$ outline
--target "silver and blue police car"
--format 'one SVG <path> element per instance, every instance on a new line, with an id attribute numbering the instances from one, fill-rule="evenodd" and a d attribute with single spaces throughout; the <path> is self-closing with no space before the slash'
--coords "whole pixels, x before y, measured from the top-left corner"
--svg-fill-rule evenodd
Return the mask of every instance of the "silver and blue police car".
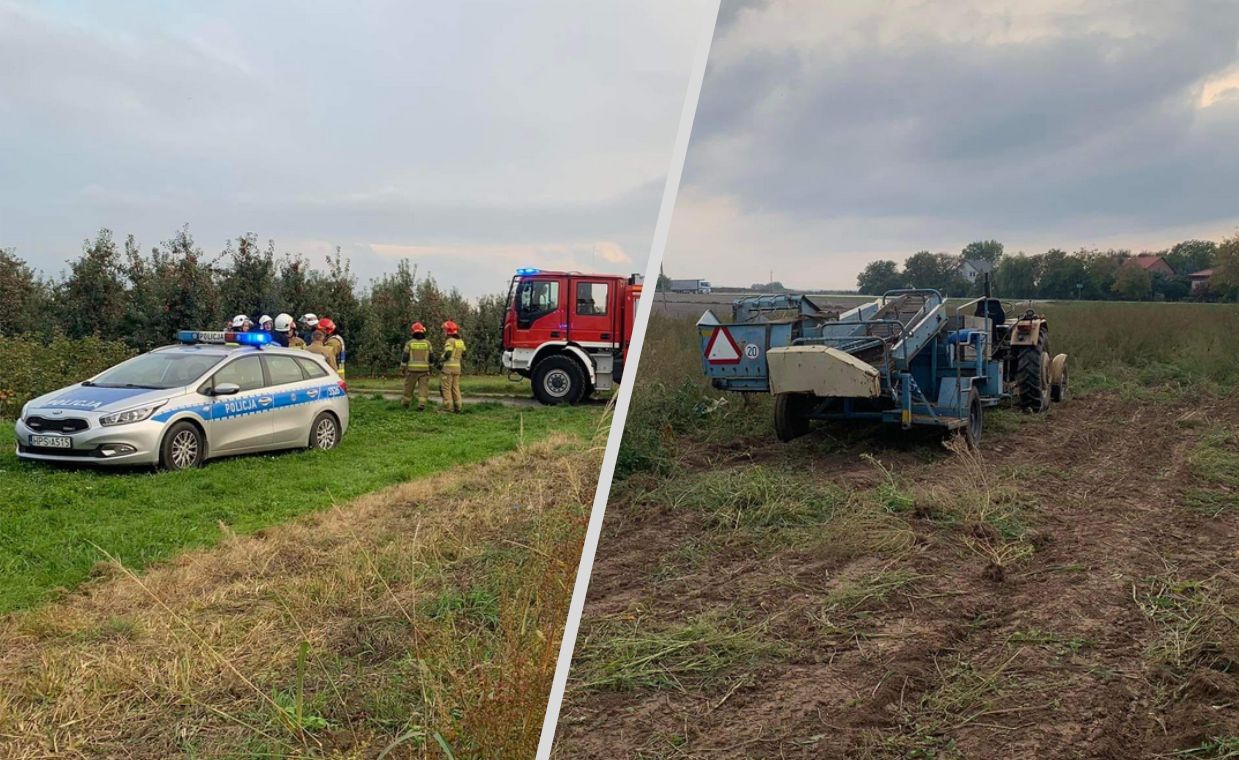
<path id="1" fill-rule="evenodd" d="M 17 456 L 26 460 L 116 465 L 156 465 L 173 471 L 194 467 L 213 457 L 300 447 L 334 449 L 349 425 L 349 405 L 345 384 L 318 354 L 274 345 L 269 333 L 182 331 L 177 336 L 180 343 L 153 350 L 117 365 L 88 380 L 33 399 L 24 406 L 16 426 Z"/>

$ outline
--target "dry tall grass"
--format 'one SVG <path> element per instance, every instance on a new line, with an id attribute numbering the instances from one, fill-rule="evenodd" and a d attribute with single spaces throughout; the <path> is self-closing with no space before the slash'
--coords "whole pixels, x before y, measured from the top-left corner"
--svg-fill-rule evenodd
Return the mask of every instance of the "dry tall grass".
<path id="1" fill-rule="evenodd" d="M 191 554 L 138 578 L 112 562 L 100 565 L 101 580 L 61 602 L 0 619 L 0 757 L 332 756 L 337 757 L 506 757 L 533 756 L 602 453 L 596 445 L 561 436 L 477 466 L 378 492 L 307 519 Z"/>

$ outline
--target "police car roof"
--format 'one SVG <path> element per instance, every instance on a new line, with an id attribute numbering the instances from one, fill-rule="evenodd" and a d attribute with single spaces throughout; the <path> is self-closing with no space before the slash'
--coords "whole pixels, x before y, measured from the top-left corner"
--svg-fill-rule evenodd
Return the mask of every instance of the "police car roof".
<path id="1" fill-rule="evenodd" d="M 225 355 L 239 351 L 247 351 L 267 353 L 276 352 L 287 353 L 294 355 L 304 355 L 305 353 L 295 349 L 291 349 L 275 344 L 261 347 L 230 344 L 181 343 L 176 343 L 152 349 L 151 353 L 173 351 Z"/>

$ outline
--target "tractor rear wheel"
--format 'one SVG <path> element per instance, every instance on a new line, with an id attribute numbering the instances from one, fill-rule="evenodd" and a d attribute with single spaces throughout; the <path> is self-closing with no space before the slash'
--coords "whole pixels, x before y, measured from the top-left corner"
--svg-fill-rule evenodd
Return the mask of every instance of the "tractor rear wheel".
<path id="1" fill-rule="evenodd" d="M 810 414 L 813 408 L 814 400 L 812 396 L 806 394 L 788 393 L 776 394 L 775 401 L 775 425 L 776 433 L 780 441 L 787 442 L 807 434 L 810 428 Z"/>
<path id="2" fill-rule="evenodd" d="M 1049 375 L 1048 370 L 1050 357 L 1047 336 L 1043 330 L 1037 345 L 1023 348 L 1016 358 L 1016 372 L 1015 377 L 1020 395 L 1020 405 L 1025 411 L 1040 413 L 1048 409 L 1050 401 Z"/>

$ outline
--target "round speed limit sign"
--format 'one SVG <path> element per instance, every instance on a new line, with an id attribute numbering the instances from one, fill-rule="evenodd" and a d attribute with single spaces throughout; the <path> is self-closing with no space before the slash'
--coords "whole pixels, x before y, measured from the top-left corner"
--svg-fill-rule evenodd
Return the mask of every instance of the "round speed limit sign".
<path id="1" fill-rule="evenodd" d="M 756 344 L 750 343 L 745 345 L 744 352 L 747 359 L 754 360 L 760 357 L 761 351 L 760 347 Z"/>

